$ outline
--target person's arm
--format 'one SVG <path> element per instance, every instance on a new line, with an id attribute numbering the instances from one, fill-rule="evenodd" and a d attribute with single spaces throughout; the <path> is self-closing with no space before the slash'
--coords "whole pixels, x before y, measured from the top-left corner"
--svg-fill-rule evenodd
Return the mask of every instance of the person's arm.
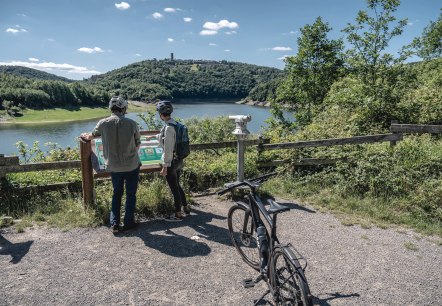
<path id="1" fill-rule="evenodd" d="M 162 159 L 163 161 L 163 168 L 160 173 L 162 175 L 166 175 L 167 173 L 167 167 L 170 167 L 173 159 L 173 152 L 175 144 L 176 136 L 175 128 L 172 126 L 166 126 L 164 133 L 164 142 Z"/>
<path id="2" fill-rule="evenodd" d="M 136 151 L 138 152 L 139 149 L 141 144 L 141 138 L 138 125 L 135 125 L 135 129 L 134 138 L 135 139 Z"/>
<path id="3" fill-rule="evenodd" d="M 83 133 L 79 136 L 82 138 L 89 141 L 96 137 L 102 136 L 101 135 L 100 129 L 101 127 L 101 121 L 99 121 L 94 129 L 91 133 Z"/>

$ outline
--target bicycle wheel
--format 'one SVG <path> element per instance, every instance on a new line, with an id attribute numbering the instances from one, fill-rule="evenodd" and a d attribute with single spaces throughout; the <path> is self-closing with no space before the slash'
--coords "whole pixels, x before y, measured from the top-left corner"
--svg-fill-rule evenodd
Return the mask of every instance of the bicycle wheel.
<path id="1" fill-rule="evenodd" d="M 298 261 L 291 251 L 284 250 L 283 247 L 275 247 L 272 260 L 272 274 L 271 278 L 272 284 L 275 294 L 274 296 L 276 305 L 287 305 L 308 306 L 313 305 L 312 303 L 311 296 L 307 282 L 302 269 L 300 266 Z"/>
<path id="2" fill-rule="evenodd" d="M 247 204 L 238 201 L 237 205 L 231 207 L 228 213 L 228 226 L 231 239 L 233 244 L 244 261 L 254 269 L 259 271 L 259 266 L 260 260 L 256 235 L 250 210 L 248 208 Z"/>

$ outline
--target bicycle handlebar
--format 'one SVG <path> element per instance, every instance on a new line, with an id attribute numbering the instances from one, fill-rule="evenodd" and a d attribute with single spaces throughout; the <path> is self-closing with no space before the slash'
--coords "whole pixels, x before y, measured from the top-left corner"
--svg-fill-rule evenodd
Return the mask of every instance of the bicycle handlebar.
<path id="1" fill-rule="evenodd" d="M 275 172 L 271 172 L 273 173 L 266 174 L 262 176 L 248 180 L 244 180 L 243 182 L 236 182 L 225 184 L 228 186 L 223 189 L 217 192 L 218 195 L 222 195 L 226 193 L 231 190 L 232 190 L 241 186 L 247 186 L 252 189 L 259 186 L 260 184 L 268 179 L 273 176 L 275 176 L 279 173 Z"/>

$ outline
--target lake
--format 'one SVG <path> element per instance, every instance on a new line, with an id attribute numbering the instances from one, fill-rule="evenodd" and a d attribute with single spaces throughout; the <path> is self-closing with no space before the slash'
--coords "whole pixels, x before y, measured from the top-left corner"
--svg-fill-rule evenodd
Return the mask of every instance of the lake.
<path id="1" fill-rule="evenodd" d="M 40 148 L 44 150 L 49 149 L 43 144 L 49 142 L 56 143 L 63 147 L 77 147 L 77 137 L 84 132 L 90 132 L 95 126 L 99 119 L 92 120 L 64 123 L 24 124 L 18 125 L 0 124 L 0 153 L 7 155 L 19 154 L 15 144 L 16 142 L 21 140 L 30 147 L 34 141 L 38 140 L 40 144 Z M 264 121 L 271 116 L 269 108 L 254 106 L 236 104 L 232 102 L 181 102 L 179 103 L 174 103 L 174 109 L 173 116 L 185 119 L 193 117 L 210 117 L 234 115 L 251 115 L 253 120 L 246 125 L 251 133 L 259 133 L 266 124 Z M 136 116 L 136 113 L 131 113 L 126 116 L 135 120 L 145 127 L 144 122 Z M 290 116 L 287 112 L 285 116 Z"/>

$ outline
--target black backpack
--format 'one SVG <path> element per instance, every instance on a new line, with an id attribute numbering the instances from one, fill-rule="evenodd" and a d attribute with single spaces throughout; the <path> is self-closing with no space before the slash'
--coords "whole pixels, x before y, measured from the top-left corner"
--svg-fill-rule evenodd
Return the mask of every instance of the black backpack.
<path id="1" fill-rule="evenodd" d="M 190 153 L 190 144 L 188 135 L 188 131 L 187 127 L 183 124 L 177 121 L 175 126 L 174 124 L 169 124 L 170 126 L 174 126 L 176 132 L 175 153 L 178 159 L 183 159 L 187 157 Z"/>

